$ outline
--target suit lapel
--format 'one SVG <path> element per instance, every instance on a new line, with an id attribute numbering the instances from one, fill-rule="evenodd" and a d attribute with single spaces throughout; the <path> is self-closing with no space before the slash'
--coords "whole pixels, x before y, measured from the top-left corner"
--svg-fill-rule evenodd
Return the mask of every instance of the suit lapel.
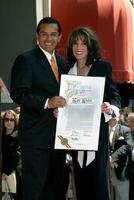
<path id="1" fill-rule="evenodd" d="M 53 72 L 50 64 L 46 56 L 45 55 L 38 46 L 37 46 L 35 50 L 36 50 L 37 55 L 39 59 L 38 59 L 41 66 L 44 67 L 47 72 L 48 76 L 50 76 L 53 81 L 58 85 L 57 81 Z"/>
<path id="2" fill-rule="evenodd" d="M 59 57 L 57 53 L 55 53 L 57 63 L 59 75 L 59 79 L 61 78 L 61 74 L 63 73 L 63 63 L 61 57 L 60 59 L 60 55 Z M 59 80 L 59 81 L 60 81 L 61 80 Z"/>
<path id="3" fill-rule="evenodd" d="M 56 59 L 58 68 L 59 74 L 60 75 L 62 71 L 62 64 L 60 59 L 58 55 L 56 53 Z"/>

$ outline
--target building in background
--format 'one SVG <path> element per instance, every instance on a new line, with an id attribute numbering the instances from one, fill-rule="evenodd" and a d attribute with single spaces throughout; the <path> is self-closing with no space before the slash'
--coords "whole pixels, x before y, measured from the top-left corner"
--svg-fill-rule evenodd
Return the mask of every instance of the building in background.
<path id="1" fill-rule="evenodd" d="M 30 1 L 25 0 L 20 3 L 16 0 L 13 2 L 8 1 L 8 5 L 5 1 L 1 1 L 0 6 L 0 18 L 2 22 L 2 26 L 0 34 L 1 38 L 1 48 L 0 52 L 1 56 L 0 65 L 0 75 L 7 89 L 9 89 L 10 76 L 10 72 L 12 63 L 15 59 L 16 55 L 23 52 L 28 49 L 30 49 L 34 46 L 36 42 L 35 37 L 35 33 L 36 25 L 42 17 L 47 16 L 52 16 L 57 18 L 61 22 L 63 31 L 63 36 L 60 45 L 58 46 L 58 50 L 64 57 L 66 54 L 66 45 L 68 36 L 72 30 L 74 28 L 78 26 L 91 26 L 97 33 L 101 42 L 102 50 L 103 54 L 103 58 L 111 62 L 113 67 L 113 75 L 117 84 L 120 94 L 122 98 L 122 106 L 128 106 L 129 104 L 133 105 L 134 93 L 134 6 L 134 0 L 86 0 L 28 0 Z"/>
<path id="2" fill-rule="evenodd" d="M 130 100 L 134 99 L 134 25 L 133 27 L 134 21 L 134 9 L 131 4 L 129 0 L 108 0 L 110 1 L 104 0 L 71 0 L 73 1 L 64 0 L 64 2 L 61 0 L 51 0 L 51 15 L 59 19 L 62 25 L 63 29 L 63 35 L 62 40 L 59 46 L 59 50 L 61 54 L 66 55 L 66 46 L 67 38 L 70 33 L 75 27 L 82 26 L 89 26 L 96 31 L 101 43 L 102 49 L 102 55 L 103 59 L 110 61 L 113 67 L 113 76 L 117 84 L 120 94 L 122 98 L 122 106 L 128 106 Z M 60 12 L 58 11 L 60 7 Z"/>

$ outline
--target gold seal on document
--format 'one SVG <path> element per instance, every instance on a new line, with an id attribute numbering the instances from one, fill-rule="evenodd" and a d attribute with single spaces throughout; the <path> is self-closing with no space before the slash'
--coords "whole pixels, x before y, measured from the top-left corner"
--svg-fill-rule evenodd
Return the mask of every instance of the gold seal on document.
<path id="1" fill-rule="evenodd" d="M 62 136 L 61 140 L 61 144 L 67 146 L 68 144 L 68 139 L 67 138 L 63 138 Z"/>

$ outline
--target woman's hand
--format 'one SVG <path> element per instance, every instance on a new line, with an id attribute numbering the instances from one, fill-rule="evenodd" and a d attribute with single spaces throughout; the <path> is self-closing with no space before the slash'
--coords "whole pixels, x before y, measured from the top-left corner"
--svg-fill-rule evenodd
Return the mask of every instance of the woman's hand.
<path id="1" fill-rule="evenodd" d="M 8 174 L 7 176 L 4 172 L 2 175 L 2 180 L 5 180 L 5 182 L 8 178 Z"/>
<path id="2" fill-rule="evenodd" d="M 113 111 L 111 108 L 109 103 L 107 102 L 103 102 L 102 106 L 101 104 L 101 109 L 102 113 L 105 113 L 111 115 Z"/>

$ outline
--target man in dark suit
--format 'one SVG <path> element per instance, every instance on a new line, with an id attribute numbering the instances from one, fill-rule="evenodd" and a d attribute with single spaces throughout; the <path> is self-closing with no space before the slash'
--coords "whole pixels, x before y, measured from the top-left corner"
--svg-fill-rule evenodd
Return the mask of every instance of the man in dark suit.
<path id="1" fill-rule="evenodd" d="M 116 120 L 115 118 L 115 122 L 114 124 L 114 119 L 109 122 L 110 130 L 109 140 L 110 144 L 110 178 L 113 189 L 113 200 L 129 200 L 129 179 L 128 181 L 129 175 L 128 160 L 131 148 L 132 142 L 131 132 L 129 128 L 126 126 L 120 124 L 116 124 L 115 126 Z"/>
<path id="2" fill-rule="evenodd" d="M 63 151 L 54 150 L 54 142 L 56 126 L 56 119 L 53 115 L 53 109 L 59 107 L 63 107 L 66 103 L 64 98 L 59 96 L 59 83 L 61 74 L 64 73 L 66 63 L 63 58 L 56 53 L 55 49 L 62 36 L 61 31 L 61 27 L 58 21 L 51 17 L 46 17 L 40 21 L 37 27 L 37 41 L 38 45 L 32 50 L 18 56 L 14 63 L 11 74 L 11 97 L 21 108 L 19 127 L 19 136 L 22 154 L 22 160 L 23 200 L 61 200 L 60 194 L 62 189 L 62 180 L 64 176 L 65 154 Z M 51 66 L 51 56 L 55 61 L 55 69 L 57 74 L 56 75 Z"/>

